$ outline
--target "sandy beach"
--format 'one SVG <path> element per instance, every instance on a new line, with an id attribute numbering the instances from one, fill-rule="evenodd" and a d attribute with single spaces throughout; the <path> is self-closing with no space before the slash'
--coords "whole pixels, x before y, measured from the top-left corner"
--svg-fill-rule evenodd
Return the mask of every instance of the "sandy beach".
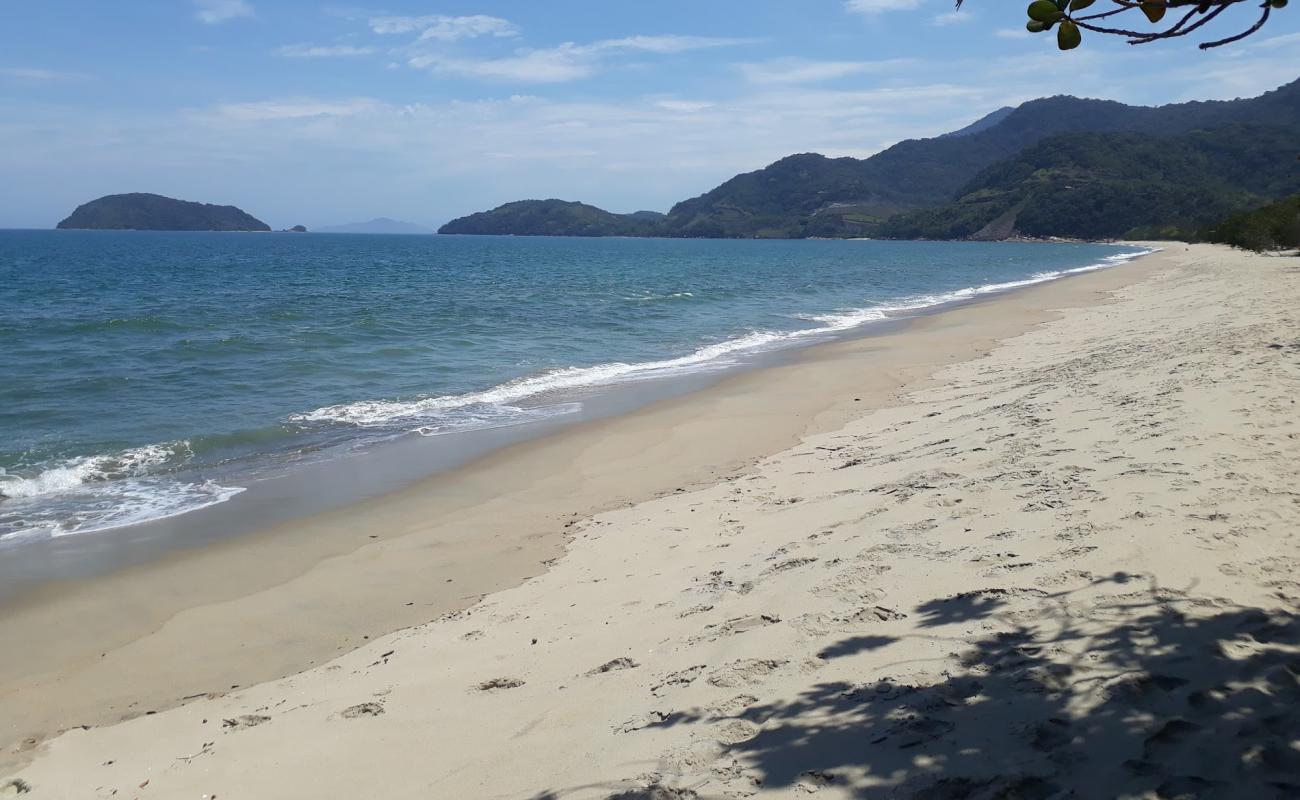
<path id="1" fill-rule="evenodd" d="M 1300 261 L 1177 243 L 1123 267 L 1075 276 L 914 320 L 886 334 L 812 348 L 789 364 L 737 375 L 712 388 L 514 447 L 392 495 L 99 578 L 45 587 L 6 608 L 0 626 L 6 652 L 0 667 L 0 791 L 35 798 L 711 798 L 816 794 L 829 798 L 1279 797 L 1300 795 L 1300 643 L 1296 614 L 1300 598 Z"/>

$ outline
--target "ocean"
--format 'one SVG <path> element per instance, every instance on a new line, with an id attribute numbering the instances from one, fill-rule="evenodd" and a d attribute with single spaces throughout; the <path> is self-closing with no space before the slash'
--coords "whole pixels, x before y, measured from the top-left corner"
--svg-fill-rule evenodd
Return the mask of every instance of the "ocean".
<path id="1" fill-rule="evenodd" d="M 396 439 L 423 437 L 435 448 L 443 436 L 580 419 L 592 395 L 687 375 L 720 375 L 751 362 L 754 356 L 865 332 L 879 323 L 1079 271 L 1111 266 L 1136 256 L 1134 248 L 1091 244 L 686 240 L 0 230 L 0 545 L 102 532 L 181 515 L 231 500 L 250 487 L 322 460 L 341 460 Z"/>

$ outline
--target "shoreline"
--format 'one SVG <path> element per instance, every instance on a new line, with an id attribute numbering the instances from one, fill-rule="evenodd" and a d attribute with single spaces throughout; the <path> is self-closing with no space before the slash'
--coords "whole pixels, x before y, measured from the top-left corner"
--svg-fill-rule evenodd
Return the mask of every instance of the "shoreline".
<path id="1" fill-rule="evenodd" d="M 192 696 L 219 693 L 296 673 L 378 637 L 475 604 L 483 597 L 533 578 L 564 553 L 571 523 L 600 512 L 734 477 L 768 456 L 891 402 L 903 387 L 913 388 L 942 366 L 980 357 L 999 343 L 1058 316 L 1057 309 L 1105 303 L 1106 294 L 1160 269 L 1158 253 L 1112 268 L 1072 275 L 906 320 L 897 330 L 807 347 L 785 363 L 727 376 L 713 386 L 611 418 L 586 422 L 540 439 L 514 444 L 452 471 L 338 510 L 170 555 L 153 563 L 94 578 L 45 586 L 7 607 L 0 634 L 26 645 L 0 668 L 0 695 L 6 699 L 6 742 L 37 738 L 77 725 L 100 725 L 170 707 Z M 0 764 L 22 762 L 35 742 L 8 749 Z M 873 373 L 866 378 L 850 369 L 864 367 Z"/>
<path id="2" fill-rule="evenodd" d="M 267 464 L 245 464 L 245 472 L 206 472 L 194 466 L 186 479 L 219 484 L 220 497 L 201 497 L 194 508 L 167 508 L 152 518 L 61 534 L 13 532 L 0 538 L 0 607 L 46 581 L 80 580 L 144 564 L 173 550 L 200 547 L 232 535 L 243 535 L 337 510 L 353 503 L 377 497 L 473 461 L 502 447 L 555 434 L 573 425 L 625 414 L 646 406 L 704 388 L 737 373 L 784 364 L 808 347 L 878 335 L 916 318 L 983 301 L 1020 288 L 1121 264 L 1152 250 L 1142 245 L 1138 252 L 1120 252 L 1123 242 L 1108 242 L 1116 251 L 1079 267 L 1057 266 L 1003 282 L 980 283 L 934 294 L 903 296 L 878 307 L 844 309 L 816 319 L 823 327 L 772 331 L 758 330 L 698 347 L 682 355 L 629 364 L 624 378 L 567 381 L 547 389 L 548 372 L 526 375 L 469 395 L 521 390 L 513 384 L 533 385 L 517 400 L 528 410 L 536 401 L 541 414 L 533 421 L 450 432 L 433 436 L 388 430 L 369 441 L 361 432 L 352 439 L 337 442 L 299 463 L 277 463 L 277 457 L 266 453 Z M 339 413 L 361 403 L 347 403 L 291 416 L 308 418 Z M 126 454 L 173 446 L 165 442 L 131 448 Z M 600 364 L 572 369 L 593 373 L 622 364 Z M 123 454 L 95 453 L 85 459 L 121 458 Z M 569 404 L 577 411 L 553 411 Z"/>

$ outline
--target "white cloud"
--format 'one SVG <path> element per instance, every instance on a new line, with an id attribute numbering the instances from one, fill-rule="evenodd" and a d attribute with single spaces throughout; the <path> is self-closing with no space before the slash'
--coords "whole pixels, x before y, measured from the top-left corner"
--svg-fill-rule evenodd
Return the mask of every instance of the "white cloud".
<path id="1" fill-rule="evenodd" d="M 598 72 L 604 59 L 620 53 L 642 52 L 661 55 L 674 54 L 695 50 L 746 44 L 760 40 L 752 39 L 663 35 L 659 36 L 638 36 L 601 40 L 583 45 L 570 42 L 549 48 L 519 51 L 513 55 L 495 58 L 469 58 L 452 56 L 438 50 L 419 52 L 408 59 L 408 65 L 418 69 L 428 69 L 435 73 L 484 79 L 536 83 L 562 83 L 590 77 Z"/>
<path id="2" fill-rule="evenodd" d="M 867 15 L 873 15 L 888 11 L 905 10 L 914 9 L 920 5 L 921 0 L 844 0 L 844 5 L 847 11 Z"/>
<path id="3" fill-rule="evenodd" d="M 282 57 L 297 58 L 323 58 L 357 56 L 373 54 L 376 49 L 369 47 L 361 47 L 349 45 L 327 45 L 294 44 L 282 46 L 274 52 Z"/>
<path id="4" fill-rule="evenodd" d="M 250 17 L 254 15 L 253 7 L 245 0 L 194 0 L 194 4 L 197 8 L 196 15 L 199 20 L 206 24 L 216 24 L 240 17 Z"/>
<path id="5" fill-rule="evenodd" d="M 995 36 L 1007 39 L 1017 39 L 1028 38 L 1034 35 L 1025 28 L 1006 28 L 995 31 Z"/>
<path id="6" fill-rule="evenodd" d="M 749 83 L 769 85 L 789 85 L 827 81 L 857 75 L 890 71 L 916 63 L 910 59 L 897 59 L 877 61 L 822 61 L 788 58 L 759 63 L 741 63 L 736 66 Z"/>
<path id="7" fill-rule="evenodd" d="M 486 15 L 453 16 L 439 15 L 428 15 L 417 17 L 390 16 L 370 18 L 370 25 L 373 32 L 380 34 L 403 34 L 420 32 L 420 40 L 450 42 L 486 36 L 509 38 L 519 34 L 517 26 L 505 19 Z"/>

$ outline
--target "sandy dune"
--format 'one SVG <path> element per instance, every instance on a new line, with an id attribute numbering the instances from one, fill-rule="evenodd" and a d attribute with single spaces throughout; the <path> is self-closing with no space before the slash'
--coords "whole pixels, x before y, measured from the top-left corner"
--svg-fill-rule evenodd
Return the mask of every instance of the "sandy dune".
<path id="1" fill-rule="evenodd" d="M 1140 280 L 998 345 L 987 356 L 946 367 L 898 399 L 720 480 L 573 522 L 569 550 L 542 575 L 424 625 L 397 632 L 308 672 L 105 727 L 70 731 L 42 745 L 8 789 L 32 798 L 711 798 L 816 794 L 828 798 L 1295 797 L 1300 785 L 1300 261 L 1180 245 L 1146 260 Z"/>

